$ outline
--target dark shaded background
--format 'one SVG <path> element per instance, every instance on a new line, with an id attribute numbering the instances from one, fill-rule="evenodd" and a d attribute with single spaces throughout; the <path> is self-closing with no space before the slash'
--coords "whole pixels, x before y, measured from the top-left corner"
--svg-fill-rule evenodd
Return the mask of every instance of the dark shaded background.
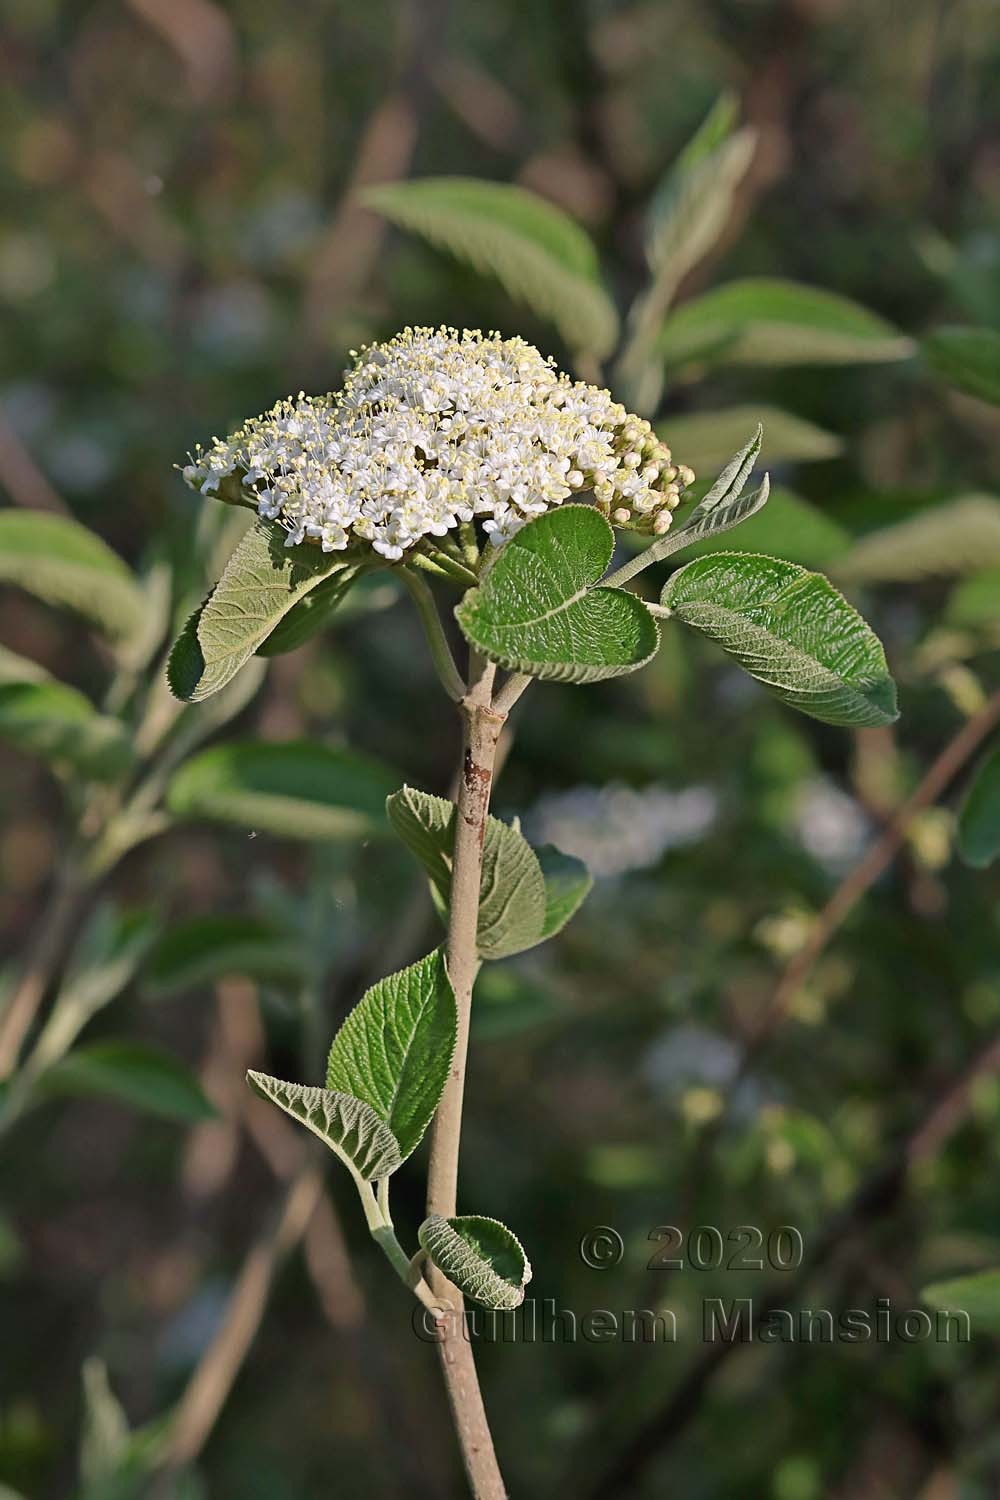
<path id="1" fill-rule="evenodd" d="M 551 946 L 488 972 L 469 1078 L 462 1200 L 517 1227 L 536 1269 L 531 1292 L 578 1311 L 669 1305 L 680 1320 L 677 1345 L 553 1344 L 483 1348 L 480 1365 L 506 1474 L 515 1495 L 982 1497 L 1000 1494 L 996 1343 L 749 1348 L 701 1379 L 700 1300 L 780 1290 L 791 1306 L 911 1306 L 935 1276 L 1000 1262 L 1000 1083 L 984 1067 L 943 1130 L 933 1110 L 1000 1023 L 996 880 L 950 859 L 950 803 L 928 813 L 813 969 L 788 1018 L 753 1061 L 725 1125 L 714 1118 L 740 1046 L 815 913 L 959 725 L 980 676 L 996 679 L 996 661 L 928 654 L 947 588 L 935 581 L 868 589 L 863 600 L 902 686 L 900 726 L 855 737 L 791 716 L 692 641 L 668 641 L 650 670 L 601 688 L 544 687 L 533 693 L 499 790 L 499 809 L 592 861 L 599 880 L 586 913 Z M 781 274 L 850 294 L 915 336 L 942 320 L 1000 323 L 1000 144 L 995 127 L 1000 31 L 990 0 L 714 0 L 703 4 L 311 3 L 7 0 L 0 105 L 0 482 L 12 504 L 70 510 L 138 566 L 157 547 L 183 562 L 200 507 L 172 470 L 190 447 L 288 392 L 336 386 L 349 348 L 407 323 L 444 321 L 521 333 L 560 356 L 555 336 L 493 285 L 358 208 L 357 186 L 412 174 L 457 173 L 521 182 L 586 222 L 623 300 L 642 285 L 641 212 L 662 173 L 723 86 L 736 90 L 762 141 L 729 230 L 685 290 L 742 274 Z M 300 1142 L 247 1111 L 240 1079 L 248 1062 L 295 1077 L 300 1036 L 294 996 L 238 978 L 155 1002 L 140 979 L 95 1028 L 163 1041 L 194 1065 L 222 1117 L 189 1130 L 101 1101 L 51 1102 L 4 1141 L 0 1172 L 0 1479 L 32 1498 L 76 1494 L 83 1361 L 98 1355 L 135 1427 L 166 1414 L 213 1336 L 249 1249 L 281 1208 Z M 367 1242 L 348 1183 L 330 1167 L 328 1207 L 275 1275 L 262 1327 L 200 1460 L 200 1493 L 213 1497 L 446 1496 L 462 1493 L 433 1355 L 408 1330 L 409 1303 Z M 403 853 L 381 842 L 306 850 L 287 841 L 196 828 L 170 833 L 126 862 L 113 884 L 119 899 L 176 922 L 193 913 L 258 911 L 288 925 L 316 955 L 317 1051 L 367 981 L 435 941 Z M 946 395 L 909 362 L 857 369 L 723 372 L 674 393 L 669 411 L 776 403 L 843 437 L 842 456 L 776 473 L 854 534 L 995 479 L 1000 430 L 987 409 Z M 275 665 L 239 729 L 271 738 L 307 733 L 371 751 L 416 784 L 446 791 L 457 735 L 403 606 L 372 613 Z M 27 758 L 2 752 L 1 922 L 14 965 L 68 835 L 56 784 Z M 810 1276 L 646 1271 L 649 1230 L 664 1225 L 796 1225 L 820 1263 Z M 67 621 L 4 590 L 0 639 L 90 691 L 101 681 L 101 656 Z M 602 1272 L 580 1262 L 580 1235 L 603 1223 L 622 1233 L 624 1262 Z M 408 1241 L 420 1219 L 420 1172 L 399 1180 L 397 1218 Z M 928 1120 L 935 1129 L 905 1185 L 885 1168 Z"/>

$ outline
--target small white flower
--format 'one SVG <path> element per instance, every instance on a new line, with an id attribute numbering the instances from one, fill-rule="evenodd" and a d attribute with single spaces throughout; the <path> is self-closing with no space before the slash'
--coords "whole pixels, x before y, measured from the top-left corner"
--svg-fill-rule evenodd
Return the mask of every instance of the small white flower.
<path id="1" fill-rule="evenodd" d="M 182 471 L 187 484 L 207 495 L 236 484 L 263 517 L 285 527 L 289 546 L 307 539 L 332 552 L 363 540 L 388 561 L 398 561 L 425 537 L 439 538 L 478 515 L 493 545 L 503 545 L 529 518 L 590 490 L 598 507 L 618 524 L 660 534 L 679 500 L 679 486 L 694 479 L 690 470 L 670 467 L 670 453 L 644 421 L 629 414 L 608 392 L 556 372 L 552 363 L 525 341 L 467 331 L 419 328 L 361 352 L 338 395 L 290 398 L 196 456 Z"/>

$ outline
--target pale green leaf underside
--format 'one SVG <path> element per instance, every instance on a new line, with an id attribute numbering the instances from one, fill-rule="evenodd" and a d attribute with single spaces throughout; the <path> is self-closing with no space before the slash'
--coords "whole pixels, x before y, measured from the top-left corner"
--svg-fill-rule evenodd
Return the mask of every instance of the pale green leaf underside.
<path id="1" fill-rule="evenodd" d="M 546 937 L 547 890 L 536 853 L 518 831 L 493 816 L 488 816 L 484 840 L 477 941 L 480 957 L 497 960 L 532 947 Z M 451 801 L 405 786 L 387 800 L 386 807 L 391 826 L 422 865 L 431 882 L 442 915 L 446 913 L 450 897 L 455 808 Z"/>
<path id="2" fill-rule="evenodd" d="M 853 580 L 883 582 L 911 582 L 927 577 L 971 574 L 1000 565 L 1000 501 L 984 493 L 962 496 L 864 536 L 838 565 L 838 574 Z"/>
<path id="3" fill-rule="evenodd" d="M 684 304 L 667 319 L 659 338 L 659 350 L 669 364 L 677 364 L 704 356 L 729 363 L 756 365 L 835 364 L 895 361 L 912 355 L 914 345 L 889 324 L 851 300 L 825 290 L 776 278 L 752 278 L 728 283 Z"/>
<path id="4" fill-rule="evenodd" d="M 448 1076 L 457 1036 L 457 1010 L 441 950 L 436 950 L 422 960 L 372 986 L 345 1020 L 331 1045 L 327 1069 L 327 1088 L 347 1093 L 365 1102 L 394 1134 L 403 1160 L 417 1147 L 435 1111 Z"/>
<path id="5" fill-rule="evenodd" d="M 599 281 L 596 252 L 585 231 L 554 205 L 519 187 L 459 177 L 442 177 L 383 185 L 365 190 L 363 201 L 392 222 L 415 233 L 498 280 L 513 298 L 524 302 L 540 316 L 553 322 L 570 348 L 586 350 L 601 359 L 614 347 L 618 326 L 617 311 Z"/>
<path id="6" fill-rule="evenodd" d="M 932 1306 L 940 1309 L 967 1312 L 974 1331 L 1000 1332 L 1000 1269 L 993 1269 L 933 1284 L 921 1290 L 921 1298 Z"/>
<path id="7" fill-rule="evenodd" d="M 287 549 L 281 528 L 258 521 L 249 529 L 230 558 L 216 586 L 186 624 L 173 649 L 168 667 L 168 683 L 175 696 L 185 701 L 201 701 L 223 688 L 301 600 L 333 572 L 341 573 L 350 568 L 341 555 L 304 544 Z"/>
<path id="8" fill-rule="evenodd" d="M 382 831 L 384 802 L 396 778 L 377 762 L 354 752 L 327 747 L 310 741 L 267 742 L 247 741 L 215 746 L 192 758 L 175 773 L 168 787 L 167 806 L 176 816 L 233 824 L 279 836 L 315 840 L 350 838 Z"/>
<path id="9" fill-rule="evenodd" d="M 839 438 L 808 421 L 778 408 L 754 404 L 725 408 L 717 411 L 670 417 L 662 426 L 661 436 L 667 441 L 678 460 L 688 464 L 699 473 L 714 472 L 745 439 L 745 433 L 761 423 L 767 435 L 767 456 L 769 465 L 823 460 L 836 456 L 842 445 Z"/>
<path id="10" fill-rule="evenodd" d="M 941 379 L 962 392 L 995 405 L 1000 405 L 1000 332 L 990 328 L 956 326 L 937 329 L 923 341 L 923 352 L 930 367 Z"/>
<path id="11" fill-rule="evenodd" d="M 12 681 L 0 685 L 0 738 L 27 754 L 38 756 L 58 769 L 73 770 L 84 778 L 96 780 L 114 780 L 131 766 L 133 758 L 131 738 L 125 725 L 117 719 L 98 713 L 87 699 L 72 687 L 52 679 L 37 681 Z"/>
<path id="12" fill-rule="evenodd" d="M 897 717 L 895 686 L 889 675 L 881 643 L 862 618 L 824 577 L 778 559 L 741 553 L 720 553 L 690 562 L 669 579 L 660 601 L 684 623 L 702 632 L 723 647 L 748 673 L 793 706 L 827 723 L 854 727 L 885 725 Z"/>
<path id="13" fill-rule="evenodd" d="M 987 758 L 978 769 L 964 800 L 958 822 L 958 846 L 961 856 L 966 863 L 977 868 L 985 868 L 1000 856 L 1000 748 Z"/>
<path id="14" fill-rule="evenodd" d="M 983 571 L 977 571 L 957 586 L 950 595 L 947 603 L 946 617 L 949 624 L 964 628 L 989 630 L 1000 625 L 1000 565 Z"/>
<path id="15" fill-rule="evenodd" d="M 122 560 L 99 537 L 69 518 L 20 509 L 0 510 L 0 581 L 13 584 L 54 606 L 70 609 L 116 641 L 141 632 L 147 610 L 138 582 Z"/>
<path id="16" fill-rule="evenodd" d="M 368 1104 L 350 1095 L 318 1087 L 288 1082 L 251 1070 L 246 1077 L 252 1088 L 312 1131 L 363 1181 L 372 1181 L 388 1176 L 398 1168 L 402 1160 L 399 1145 L 391 1131 Z"/>
<path id="17" fill-rule="evenodd" d="M 612 527 L 596 508 L 566 504 L 535 518 L 504 545 L 478 588 L 470 590 L 454 613 L 466 638 L 491 659 L 508 668 L 542 678 L 583 684 L 637 670 L 655 654 L 659 640 L 657 627 L 638 598 L 620 589 L 595 587 L 610 561 L 614 545 Z"/>
<path id="18" fill-rule="evenodd" d="M 432 1214 L 422 1224 L 418 1233 L 419 1242 L 433 1262 L 463 1294 L 493 1310 L 513 1310 L 523 1302 L 525 1285 L 531 1280 L 531 1267 L 516 1236 L 499 1221 L 483 1216 L 464 1215 L 448 1219 Z"/>

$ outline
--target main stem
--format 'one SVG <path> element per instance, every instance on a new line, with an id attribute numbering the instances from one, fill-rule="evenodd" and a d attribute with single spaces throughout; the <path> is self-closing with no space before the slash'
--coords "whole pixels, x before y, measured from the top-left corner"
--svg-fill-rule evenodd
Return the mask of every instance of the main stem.
<path id="1" fill-rule="evenodd" d="M 451 1072 L 434 1121 L 428 1177 L 427 1212 L 449 1217 L 455 1215 L 462 1113 L 473 985 L 478 971 L 477 930 L 484 838 L 499 737 L 506 715 L 494 709 L 491 702 L 495 668 L 472 653 L 467 691 L 459 706 L 463 722 L 463 740 L 459 771 L 447 944 L 447 964 L 458 1012 L 457 1040 Z M 476 1372 L 472 1348 L 463 1325 L 461 1293 L 435 1268 L 430 1266 L 427 1276 L 433 1292 L 457 1311 L 440 1322 L 439 1354 L 449 1401 L 470 1487 L 477 1500 L 503 1500 L 507 1492 L 499 1469 Z"/>

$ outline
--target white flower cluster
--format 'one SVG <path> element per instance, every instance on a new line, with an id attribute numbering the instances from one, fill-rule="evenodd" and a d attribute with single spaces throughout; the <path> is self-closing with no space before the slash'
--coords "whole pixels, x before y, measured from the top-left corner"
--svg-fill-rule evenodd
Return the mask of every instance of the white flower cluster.
<path id="1" fill-rule="evenodd" d="M 522 339 L 424 328 L 406 330 L 391 341 L 362 350 L 339 395 L 291 398 L 195 456 L 183 472 L 188 484 L 204 493 L 251 500 L 262 516 L 286 528 L 289 546 L 310 539 L 326 551 L 341 550 L 358 538 L 393 562 L 426 537 L 443 538 L 457 525 L 479 519 L 494 545 L 505 542 L 531 517 L 587 492 L 616 525 L 662 534 L 693 473 L 672 464 L 669 450 L 655 438 L 648 423 L 631 416 L 606 391 L 557 373 L 552 363 Z"/>

